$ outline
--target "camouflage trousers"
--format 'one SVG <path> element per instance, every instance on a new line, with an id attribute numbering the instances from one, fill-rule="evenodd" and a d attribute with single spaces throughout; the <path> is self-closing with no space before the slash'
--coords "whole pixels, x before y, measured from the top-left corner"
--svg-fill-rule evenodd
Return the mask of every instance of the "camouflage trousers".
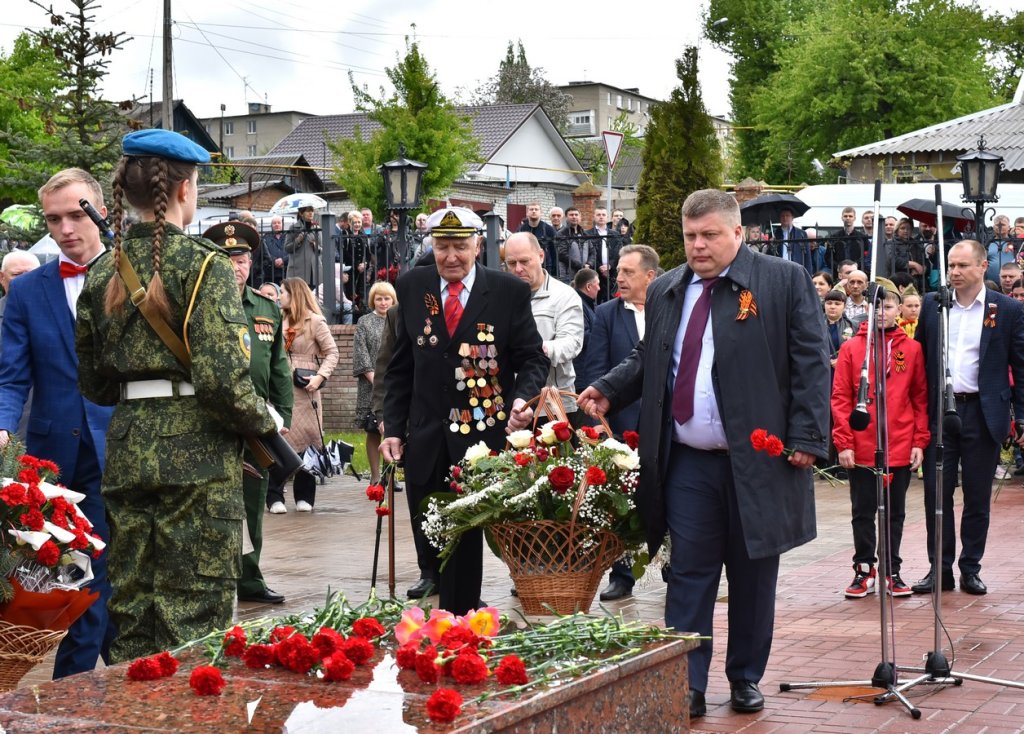
<path id="1" fill-rule="evenodd" d="M 237 436 L 219 430 L 192 397 L 137 400 L 120 404 L 116 410 L 107 435 L 107 459 L 102 489 L 108 512 L 111 540 L 108 550 L 108 571 L 114 590 L 108 608 L 119 633 L 110 651 L 111 662 L 120 662 L 166 650 L 230 625 L 241 558 L 241 536 L 244 513 L 241 489 L 241 443 Z"/>

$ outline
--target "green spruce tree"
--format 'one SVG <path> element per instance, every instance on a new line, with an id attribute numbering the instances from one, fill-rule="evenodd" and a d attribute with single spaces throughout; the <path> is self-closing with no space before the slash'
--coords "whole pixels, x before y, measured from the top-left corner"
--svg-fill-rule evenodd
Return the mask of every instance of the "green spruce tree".
<path id="1" fill-rule="evenodd" d="M 654 247 L 659 253 L 663 267 L 672 268 L 685 260 L 681 231 L 681 205 L 686 196 L 696 190 L 721 186 L 722 180 L 722 162 L 716 133 L 701 96 L 697 73 L 697 49 L 688 46 L 676 63 L 676 73 L 680 83 L 672 92 L 669 101 L 651 108 L 651 119 L 646 131 L 642 173 L 637 191 L 637 228 L 635 240 Z"/>

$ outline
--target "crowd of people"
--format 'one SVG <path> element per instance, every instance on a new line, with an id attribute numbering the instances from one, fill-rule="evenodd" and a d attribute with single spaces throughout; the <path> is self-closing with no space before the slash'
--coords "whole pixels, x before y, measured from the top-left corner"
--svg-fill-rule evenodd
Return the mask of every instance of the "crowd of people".
<path id="1" fill-rule="evenodd" d="M 351 370 L 357 379 L 356 426 L 366 432 L 371 483 L 381 481 L 381 463 L 402 460 L 419 576 L 406 595 L 413 599 L 439 592 L 440 606 L 458 615 L 481 605 L 483 535 L 467 531 L 443 570 L 422 528 L 423 498 L 447 484 L 449 469 L 478 441 L 501 450 L 507 432 L 531 425 L 530 400 L 546 385 L 563 391 L 567 419 L 578 428 L 607 415 L 615 435 L 640 434 L 641 476 L 636 499 L 652 556 L 669 537 L 665 620 L 673 628 L 710 636 L 722 567 L 730 580 L 726 668 L 733 710 L 753 713 L 765 705 L 758 685 L 769 661 L 780 554 L 814 538 L 813 464 L 838 465 L 850 480 L 854 578 L 844 594 L 857 599 L 882 588 L 897 597 L 942 588 L 985 594 L 981 573 L 994 473 L 1012 414 L 1024 417 L 1024 287 L 1004 216 L 987 248 L 970 238 L 949 242 L 949 364 L 961 430 L 945 439 L 943 485 L 936 494 L 935 430 L 944 408 L 936 399 L 939 321 L 932 279 L 935 243 L 896 221 L 881 253 L 891 268 L 869 283 L 870 238 L 853 230 L 855 211 L 844 211 L 845 234 L 818 248 L 786 218 L 781 237 L 768 241 L 741 225 L 739 208 L 731 194 L 706 189 L 689 195 L 681 208 L 686 264 L 663 273 L 656 250 L 631 240 L 631 227 L 619 211 L 594 210 L 594 227 L 584 230 L 579 210 L 529 204 L 520 230 L 507 236 L 500 270 L 480 265 L 482 221 L 472 210 L 448 206 L 416 218 L 415 268 L 394 278 L 393 222 L 378 230 L 369 211 L 352 212 L 339 223 L 336 281 L 357 322 Z M 126 135 L 112 190 L 113 249 L 108 253 L 78 200 L 106 215 L 101 186 L 84 170 L 60 171 L 38 192 L 48 227 L 62 254 L 41 268 L 12 252 L 0 267 L 0 447 L 21 430 L 29 453 L 58 463 L 63 483 L 87 496 L 81 506 L 110 550 L 94 562 L 93 587 L 102 594 L 61 645 L 55 678 L 166 649 L 230 623 L 234 601 L 281 603 L 260 572 L 263 514 L 287 512 L 283 477 L 271 478 L 249 443 L 281 435 L 298 453 L 323 447 L 323 386 L 338 367 L 340 357 L 322 308 L 321 234 L 306 211 L 287 230 L 278 218 L 262 236 L 244 214 L 192 238 L 184 233 L 196 211 L 196 168 L 208 159 L 206 152 L 175 132 L 148 130 Z M 903 581 L 900 539 L 908 485 L 920 470 L 929 520 L 928 573 L 912 587 Z M 890 475 L 891 555 L 883 566 L 876 549 L 874 488 L 881 470 Z M 703 716 L 713 642 L 705 638 L 690 659 L 690 714 Z M 872 328 L 885 360 L 885 390 L 871 383 L 866 409 L 859 404 L 860 374 Z M 627 564 L 618 563 L 600 597 L 607 601 L 631 595 L 635 581 Z M 887 465 L 874 467 L 876 404 L 886 397 Z M 302 470 L 294 478 L 295 510 L 313 512 L 317 483 Z M 786 454 L 773 457 L 751 440 L 760 430 L 784 441 Z M 957 465 L 965 503 L 959 534 L 951 523 Z M 945 543 L 937 551 L 931 545 L 936 517 L 942 517 Z M 856 431 L 850 415 L 865 409 L 867 430 Z M 125 228 L 128 204 L 140 220 Z"/>

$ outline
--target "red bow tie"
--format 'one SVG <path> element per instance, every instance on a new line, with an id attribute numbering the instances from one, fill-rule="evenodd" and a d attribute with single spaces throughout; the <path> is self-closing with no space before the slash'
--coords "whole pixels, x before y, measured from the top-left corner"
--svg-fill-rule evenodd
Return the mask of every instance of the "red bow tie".
<path id="1" fill-rule="evenodd" d="M 61 278 L 68 278 L 75 277 L 79 275 L 84 275 L 88 270 L 87 266 L 79 265 L 66 261 L 61 261 L 59 264 L 59 271 Z"/>

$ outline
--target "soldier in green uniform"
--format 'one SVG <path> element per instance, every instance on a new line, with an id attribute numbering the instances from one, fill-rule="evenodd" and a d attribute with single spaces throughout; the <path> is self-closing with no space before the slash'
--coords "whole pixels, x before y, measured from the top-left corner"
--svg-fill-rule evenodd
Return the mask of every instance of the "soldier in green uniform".
<path id="1" fill-rule="evenodd" d="M 107 461 L 101 486 L 110 521 L 108 568 L 114 591 L 108 608 L 119 633 L 109 654 L 114 663 L 164 650 L 230 624 L 241 562 L 243 501 L 238 485 L 242 470 L 242 434 L 266 435 L 277 429 L 272 416 L 252 385 L 245 342 L 250 333 L 229 258 L 211 242 L 184 234 L 196 208 L 197 164 L 209 161 L 208 153 L 182 135 L 151 128 L 124 136 L 123 155 L 112 178 L 114 252 L 96 262 L 88 275 L 77 308 L 76 343 L 79 359 L 79 385 L 83 396 L 101 405 L 116 405 L 107 436 Z M 123 236 L 124 198 L 142 218 Z M 166 325 L 168 333 L 160 336 L 149 320 Z"/>
<path id="2" fill-rule="evenodd" d="M 281 311 L 275 302 L 247 285 L 253 249 L 260 246 L 259 233 L 249 225 L 235 220 L 212 226 L 202 235 L 223 248 L 230 258 L 241 294 L 242 303 L 249 325 L 250 376 L 258 395 L 268 401 L 280 413 L 284 426 L 281 432 L 285 433 L 290 425 L 293 402 L 291 369 L 284 346 Z M 246 464 L 242 482 L 247 531 L 252 550 L 243 555 L 241 574 L 238 584 L 239 601 L 276 604 L 284 602 L 285 597 L 267 587 L 259 567 L 262 544 L 262 527 L 268 484 L 267 472 L 259 468 L 255 458 L 246 450 L 244 457 Z"/>

